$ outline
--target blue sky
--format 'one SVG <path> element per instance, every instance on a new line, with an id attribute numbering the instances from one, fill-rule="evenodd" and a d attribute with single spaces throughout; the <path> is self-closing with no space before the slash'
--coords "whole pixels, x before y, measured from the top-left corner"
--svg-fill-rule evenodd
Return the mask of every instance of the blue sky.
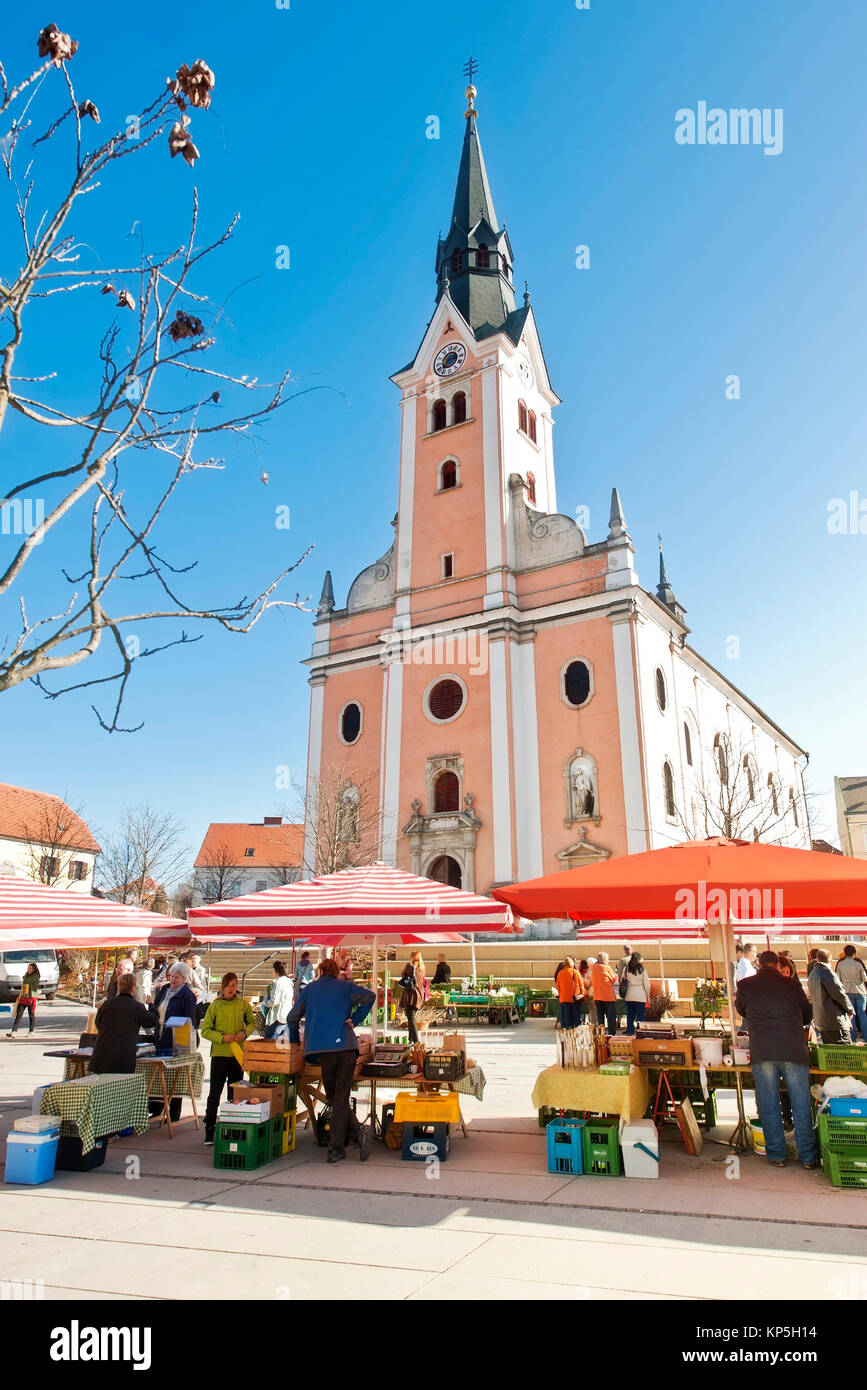
<path id="1" fill-rule="evenodd" d="M 691 642 L 811 752 L 809 782 L 819 795 L 815 833 L 835 837 L 831 780 L 867 767 L 863 712 L 867 651 L 863 636 L 866 536 L 828 534 L 829 499 L 867 494 L 865 459 L 865 111 L 862 95 L 867 12 L 857 0 L 821 7 L 799 0 L 633 3 L 502 0 L 494 12 L 449 0 L 430 7 L 326 0 L 171 5 L 153 0 L 144 17 L 100 0 L 79 1 L 53 14 L 81 43 L 71 68 L 80 96 L 96 100 L 106 131 L 153 97 L 181 62 L 203 57 L 217 73 L 212 111 L 192 116 L 201 159 L 193 172 L 158 145 L 95 192 L 74 225 L 103 265 L 129 256 L 137 219 L 150 250 L 175 244 L 184 234 L 193 184 L 199 188 L 202 236 L 217 235 L 236 210 L 243 215 L 234 241 L 213 259 L 203 286 L 219 302 L 233 290 L 217 351 L 220 363 L 269 381 L 289 366 L 299 386 L 329 386 L 291 403 L 216 473 L 197 475 L 160 534 L 173 563 L 200 562 L 187 592 L 225 601 L 256 590 L 311 543 L 316 547 L 291 588 L 318 597 L 325 568 L 332 568 L 338 605 L 356 572 L 388 548 L 397 500 L 399 414 L 390 375 L 413 355 L 433 308 L 436 232 L 448 222 L 464 124 L 462 65 L 471 51 L 479 62 L 479 125 L 498 214 L 510 230 L 517 282 L 528 280 L 559 407 L 556 434 L 559 508 L 590 507 L 590 539 L 605 535 L 610 486 L 619 486 L 645 587 L 656 585 L 656 532 L 663 532 L 668 573 L 692 627 Z M 274 769 L 304 775 L 310 618 L 289 610 L 268 615 L 248 638 L 209 629 L 201 643 L 142 663 L 129 690 L 126 722 L 146 724 L 136 736 L 103 734 L 90 711 L 91 691 L 48 702 L 27 685 L 1 697 L 2 780 L 66 794 L 107 832 L 124 802 L 147 801 L 180 815 L 195 850 L 209 820 L 258 820 L 284 800 Z M 62 398 L 84 398 L 109 305 L 92 300 L 33 318 L 23 371 L 62 369 Z M 674 112 L 698 105 L 783 109 L 784 145 L 776 158 L 756 147 L 677 145 Z M 65 442 L 11 423 L 0 442 L 2 478 L 23 476 L 35 451 L 58 460 Z M 47 544 L 23 590 L 32 609 L 52 605 L 58 563 L 74 563 L 76 528 L 70 525 L 51 555 Z M 14 8 L 4 18 L 1 59 L 14 77 L 31 70 L 38 25 Z M 68 146 L 56 140 L 40 172 L 33 204 L 41 208 L 67 175 Z M 0 192 L 0 274 L 8 274 L 13 234 L 6 184 Z M 57 110 L 47 84 L 29 113 L 40 131 Z M 13 630 L 16 613 L 0 600 L 0 632 Z M 575 246 L 587 244 L 591 268 L 575 269 Z M 291 530 L 274 527 L 279 505 L 291 508 Z M 725 399 L 728 375 L 741 378 L 740 400 Z M 440 140 L 425 138 L 428 116 L 440 117 Z M 275 267 L 279 245 L 290 246 L 290 269 Z M 728 637 L 739 638 L 740 658 L 726 658 Z"/>

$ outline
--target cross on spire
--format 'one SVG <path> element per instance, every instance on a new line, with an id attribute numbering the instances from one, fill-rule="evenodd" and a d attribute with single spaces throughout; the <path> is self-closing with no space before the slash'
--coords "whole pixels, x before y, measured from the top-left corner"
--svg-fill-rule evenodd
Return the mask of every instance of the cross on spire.
<path id="1" fill-rule="evenodd" d="M 479 66 L 471 55 L 464 67 L 464 74 L 467 78 L 468 83 L 472 85 L 474 82 L 474 78 Z"/>

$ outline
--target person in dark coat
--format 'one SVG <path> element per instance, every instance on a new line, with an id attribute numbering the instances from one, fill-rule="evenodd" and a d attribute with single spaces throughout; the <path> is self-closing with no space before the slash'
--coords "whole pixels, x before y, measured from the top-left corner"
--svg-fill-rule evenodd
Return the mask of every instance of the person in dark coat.
<path id="1" fill-rule="evenodd" d="M 96 1014 L 97 1038 L 88 1070 L 94 1073 L 133 1073 L 136 1068 L 136 1049 L 140 1028 L 154 1028 L 157 1022 L 156 1009 L 140 1004 L 135 998 L 135 979 L 130 973 L 119 977 L 115 996 L 103 1002 Z"/>
<path id="2" fill-rule="evenodd" d="M 819 949 L 817 953 L 815 967 L 808 976 L 808 987 L 813 1008 L 813 1021 L 820 1040 L 823 1044 L 845 1044 L 851 1041 L 850 1019 L 855 1013 L 837 974 L 830 965 L 829 952 Z"/>
<path id="3" fill-rule="evenodd" d="M 159 1032 L 156 1041 L 157 1051 L 172 1051 L 174 1029 L 165 1026 L 169 1018 L 181 1017 L 189 1020 L 191 1027 L 191 1049 L 198 1047 L 198 1035 L 196 1027 L 197 999 L 189 983 L 191 975 L 190 967 L 181 962 L 176 962 L 171 966 L 168 981 L 157 992 L 153 1004 L 157 1012 Z"/>
<path id="4" fill-rule="evenodd" d="M 802 1165 L 809 1169 L 819 1165 L 819 1153 L 813 1128 L 809 1076 L 810 1058 L 805 1032 L 813 1017 L 813 1008 L 800 983 L 781 973 L 777 953 L 769 950 L 760 953 L 757 974 L 741 979 L 734 1005 L 746 1021 L 750 1042 L 750 1062 L 768 1159 L 775 1166 L 786 1166 L 786 1147 L 780 1100 L 780 1086 L 785 1083 L 792 1110 L 798 1154 Z"/>

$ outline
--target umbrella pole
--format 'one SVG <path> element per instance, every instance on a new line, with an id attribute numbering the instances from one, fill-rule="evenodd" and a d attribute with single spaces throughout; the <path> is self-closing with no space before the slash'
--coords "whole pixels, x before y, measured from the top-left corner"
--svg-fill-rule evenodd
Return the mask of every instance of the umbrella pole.
<path id="1" fill-rule="evenodd" d="M 731 922 L 727 921 L 723 924 L 722 939 L 727 988 L 729 1018 L 732 1031 L 732 1047 L 734 1047 L 736 1035 L 734 996 L 734 988 L 732 981 L 730 938 L 732 927 Z M 736 1094 L 738 1114 L 738 1122 L 729 1139 L 729 1145 L 737 1151 L 742 1151 L 747 1148 L 747 1123 L 744 1108 L 741 1073 L 736 1070 Z"/>
<path id="2" fill-rule="evenodd" d="M 664 966 L 662 940 L 658 940 L 658 947 L 660 970 L 660 987 L 661 993 L 665 993 L 665 983 Z"/>
<path id="3" fill-rule="evenodd" d="M 476 988 L 477 980 L 477 967 L 475 943 L 475 933 L 471 931 L 470 935 L 473 984 Z"/>
<path id="4" fill-rule="evenodd" d="M 94 968 L 93 985 L 93 991 L 92 1006 L 95 1010 L 96 1005 L 98 968 L 98 946 L 96 952 Z"/>
<path id="5" fill-rule="evenodd" d="M 372 963 L 374 1002 L 373 1006 L 372 1027 L 372 1050 L 375 1050 L 377 1042 L 378 1012 L 378 937 L 375 935 L 373 939 Z"/>

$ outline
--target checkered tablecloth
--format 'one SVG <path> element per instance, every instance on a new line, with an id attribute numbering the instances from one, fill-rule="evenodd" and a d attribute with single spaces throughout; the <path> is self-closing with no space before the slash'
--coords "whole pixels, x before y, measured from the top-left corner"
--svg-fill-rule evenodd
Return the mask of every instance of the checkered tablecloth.
<path id="1" fill-rule="evenodd" d="M 146 1132 L 149 1122 L 144 1077 L 134 1074 L 104 1074 L 50 1085 L 42 1094 L 39 1113 L 60 1116 L 62 1121 L 61 1134 L 65 1137 L 80 1137 L 84 1154 L 93 1149 L 99 1137 L 132 1128 L 138 1133 Z"/>
<path id="2" fill-rule="evenodd" d="M 149 1083 L 148 1096 L 162 1099 L 159 1074 L 155 1072 L 151 1075 L 152 1067 L 155 1062 L 161 1066 L 165 1075 L 166 1089 L 169 1097 L 190 1095 L 190 1088 L 187 1076 L 186 1067 L 189 1061 L 193 1085 L 193 1093 L 198 1099 L 201 1095 L 204 1071 L 204 1061 L 200 1053 L 193 1053 L 190 1058 L 180 1057 L 156 1058 L 152 1055 L 139 1058 L 136 1065 L 136 1074 L 143 1076 Z M 66 1058 L 64 1072 L 64 1081 L 70 1080 L 74 1072 L 81 1067 L 81 1058 Z"/>
<path id="3" fill-rule="evenodd" d="M 371 1082 L 375 1082 L 377 1090 L 417 1088 L 420 1082 L 424 1083 L 424 1078 L 417 1075 L 406 1075 L 402 1077 L 372 1077 L 357 1076 L 353 1078 L 353 1087 L 369 1087 Z M 468 1070 L 464 1077 L 445 1084 L 455 1091 L 472 1096 L 479 1101 L 483 1100 L 486 1083 L 485 1074 L 480 1066 L 474 1066 Z"/>
<path id="4" fill-rule="evenodd" d="M 197 1052 L 184 1057 L 159 1058 L 149 1057 L 141 1058 L 137 1061 L 136 1074 L 147 1078 L 156 1061 L 162 1069 L 165 1077 L 166 1090 L 169 1098 L 191 1094 L 186 1068 L 189 1066 L 193 1087 L 193 1093 L 197 1099 L 201 1096 L 204 1071 L 204 1061 L 201 1055 Z M 153 1078 L 149 1085 L 148 1096 L 162 1099 L 159 1072 L 153 1071 Z"/>

